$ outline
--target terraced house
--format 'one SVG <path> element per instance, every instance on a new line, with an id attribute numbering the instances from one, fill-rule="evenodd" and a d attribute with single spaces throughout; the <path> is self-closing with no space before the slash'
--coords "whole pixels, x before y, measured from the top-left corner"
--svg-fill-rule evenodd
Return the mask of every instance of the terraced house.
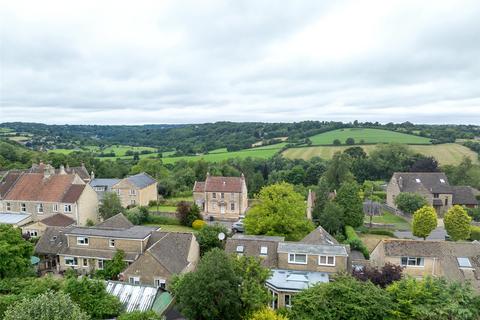
<path id="1" fill-rule="evenodd" d="M 241 177 L 233 177 L 211 176 L 208 172 L 205 181 L 195 181 L 193 193 L 194 202 L 199 206 L 203 213 L 205 215 L 221 219 L 226 219 L 235 220 L 237 219 L 246 212 L 248 205 L 248 192 L 244 176 L 242 173 Z"/>
<path id="2" fill-rule="evenodd" d="M 10 223 L 21 227 L 33 222 L 37 222 L 58 214 L 62 214 L 74 220 L 76 225 L 85 225 L 88 220 L 97 221 L 98 202 L 95 191 L 74 171 L 67 172 L 62 165 L 57 171 L 51 165 L 44 165 L 41 169 L 37 167 L 35 170 L 23 171 L 12 171 L 7 173 L 0 182 L 0 223 Z"/>
<path id="3" fill-rule="evenodd" d="M 227 241 L 225 250 L 230 253 L 258 257 L 264 266 L 271 268 L 272 274 L 266 283 L 272 298 L 271 308 L 291 307 L 293 295 L 315 284 L 330 281 L 331 275 L 341 271 L 347 271 L 349 264 L 348 258 L 350 249 L 347 245 L 341 245 L 320 226 L 299 242 L 286 242 L 283 237 L 260 236 L 237 234 Z"/>

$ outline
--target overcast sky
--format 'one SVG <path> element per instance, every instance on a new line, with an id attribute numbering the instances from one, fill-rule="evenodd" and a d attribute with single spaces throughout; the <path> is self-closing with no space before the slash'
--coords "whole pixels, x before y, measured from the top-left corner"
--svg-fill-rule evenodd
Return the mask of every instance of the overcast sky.
<path id="1" fill-rule="evenodd" d="M 225 120 L 242 121 L 290 122 L 304 120 L 328 120 L 433 123 L 461 123 L 480 124 L 480 0 L 426 1 L 391 0 L 368 1 L 271 0 L 189 1 L 23 1 L 0 0 L 0 104 L 0 122 L 23 121 L 63 124 L 94 124 L 197 123 Z"/>

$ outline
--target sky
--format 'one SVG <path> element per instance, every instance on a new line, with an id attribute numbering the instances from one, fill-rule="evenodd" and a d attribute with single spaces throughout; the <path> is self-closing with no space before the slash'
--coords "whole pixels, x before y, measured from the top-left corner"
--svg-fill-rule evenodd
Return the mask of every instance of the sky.
<path id="1" fill-rule="evenodd" d="M 54 124 L 108 124 L 197 123 L 227 121 L 289 122 L 307 120 L 361 121 L 472 124 L 480 124 L 480 2 L 476 0 L 423 0 L 303 1 L 299 0 L 147 1 L 42 1 L 0 0 L 0 122 L 21 121 Z"/>

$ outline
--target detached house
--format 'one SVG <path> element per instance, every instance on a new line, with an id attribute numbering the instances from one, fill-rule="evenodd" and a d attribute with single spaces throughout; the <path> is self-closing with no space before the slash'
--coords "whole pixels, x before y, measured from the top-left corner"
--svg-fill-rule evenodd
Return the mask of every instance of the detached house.
<path id="1" fill-rule="evenodd" d="M 467 186 L 451 186 L 445 174 L 441 172 L 398 172 L 394 173 L 387 186 L 387 203 L 389 206 L 396 207 L 395 203 L 395 199 L 400 193 L 404 192 L 420 194 L 427 200 L 428 204 L 434 207 L 439 214 L 444 214 L 452 205 L 461 205 L 469 207 L 474 207 L 478 206 L 478 201 L 475 196 L 474 189 Z"/>
<path id="2" fill-rule="evenodd" d="M 15 225 L 20 227 L 32 222 L 36 222 L 60 213 L 74 220 L 77 225 L 83 225 L 87 223 L 87 220 L 97 221 L 97 215 L 98 201 L 94 190 L 83 180 L 75 173 L 67 173 L 62 165 L 58 171 L 49 165 L 45 165 L 42 173 L 25 171 L 13 171 L 6 174 L 0 182 L 0 223 L 15 220 Z"/>
<path id="3" fill-rule="evenodd" d="M 372 264 L 380 267 L 388 263 L 399 265 L 404 267 L 404 273 L 414 277 L 421 278 L 429 275 L 433 276 L 444 277 L 448 280 L 464 282 L 469 281 L 475 290 L 480 291 L 480 243 L 476 241 L 472 242 L 425 241 L 400 239 L 381 240 L 370 255 L 370 260 Z"/>
<path id="4" fill-rule="evenodd" d="M 340 244 L 322 228 L 318 227 L 308 235 L 301 242 L 286 242 L 283 237 L 260 236 L 236 234 L 227 241 L 225 251 L 240 255 L 254 256 L 260 259 L 263 265 L 271 269 L 272 274 L 266 283 L 272 298 L 271 308 L 290 307 L 293 295 L 318 283 L 329 282 L 332 274 L 342 271 L 347 271 L 348 263 L 349 247 Z"/>
<path id="5" fill-rule="evenodd" d="M 109 188 L 119 196 L 122 206 L 126 207 L 130 205 L 147 206 L 151 200 L 157 200 L 157 181 L 149 175 L 145 173 L 141 173 L 136 175 L 130 176 L 123 179 L 110 186 L 108 185 L 108 181 L 103 181 L 107 187 L 106 192 Z M 99 186 L 96 186 L 96 190 L 99 191 Z"/>
<path id="6" fill-rule="evenodd" d="M 196 181 L 193 190 L 193 195 L 194 201 L 200 208 L 204 214 L 217 218 L 234 220 L 239 219 L 240 215 L 245 214 L 248 206 L 248 201 L 247 188 L 244 175 L 242 173 L 241 177 L 230 177 L 212 176 L 208 173 L 205 181 Z"/>

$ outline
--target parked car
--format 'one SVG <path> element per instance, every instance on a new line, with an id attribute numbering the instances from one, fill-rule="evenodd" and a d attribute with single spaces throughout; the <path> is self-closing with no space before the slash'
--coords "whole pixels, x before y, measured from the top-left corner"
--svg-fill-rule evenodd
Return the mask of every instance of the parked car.
<path id="1" fill-rule="evenodd" d="M 240 232 L 244 232 L 244 229 L 243 218 L 232 224 L 232 231 L 233 233 Z"/>

